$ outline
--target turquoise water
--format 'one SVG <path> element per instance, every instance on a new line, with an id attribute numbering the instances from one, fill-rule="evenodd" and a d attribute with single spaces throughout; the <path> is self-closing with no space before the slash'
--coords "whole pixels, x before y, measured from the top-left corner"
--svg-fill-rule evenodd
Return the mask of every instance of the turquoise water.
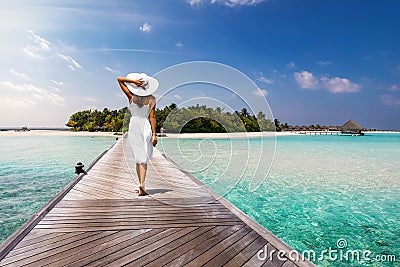
<path id="1" fill-rule="evenodd" d="M 317 254 L 313 261 L 319 266 L 400 266 L 400 134 L 368 134 L 362 137 L 350 136 L 307 136 L 301 135 L 276 137 L 276 153 L 269 174 L 264 181 L 260 177 L 253 179 L 258 165 L 266 174 L 270 165 L 270 159 L 266 156 L 260 166 L 248 151 L 257 151 L 260 142 L 273 143 L 275 138 L 235 139 L 162 139 L 159 147 L 171 158 L 184 168 L 190 170 L 197 177 L 261 224 L 292 247 L 299 251 L 312 250 Z M 321 253 L 329 248 L 343 254 L 350 253 L 349 258 L 335 254 L 321 257 Z M 252 180 L 259 181 L 257 191 L 248 190 Z M 350 256 L 357 251 L 361 253 L 371 251 L 364 257 Z M 396 257 L 397 263 L 390 259 L 391 255 Z M 377 262 L 382 258 L 387 262 Z"/>
<path id="2" fill-rule="evenodd" d="M 108 148 L 115 142 L 115 138 L 107 137 L 82 137 L 42 136 L 22 137 L 0 136 L 0 143 L 0 243 L 15 231 L 59 192 L 76 176 L 74 166 L 80 160 L 86 167 L 101 153 Z"/>
<path id="3" fill-rule="evenodd" d="M 324 249 L 338 249 L 337 240 L 345 240 L 348 245 L 340 251 L 356 250 L 362 252 L 369 249 L 373 255 L 396 255 L 397 263 L 379 263 L 360 259 L 351 261 L 341 258 L 333 261 L 326 257 L 313 261 L 319 266 L 398 266 L 400 257 L 400 140 L 400 134 L 369 134 L 363 137 L 341 136 L 285 136 L 274 138 L 230 139 L 184 139 L 160 138 L 158 147 L 179 164 L 226 198 L 288 244 L 299 251 L 312 250 L 319 256 Z M 1 136 L 0 141 L 0 242 L 3 241 L 35 213 L 75 177 L 74 166 L 78 160 L 87 165 L 116 140 L 108 137 L 13 137 Z"/>

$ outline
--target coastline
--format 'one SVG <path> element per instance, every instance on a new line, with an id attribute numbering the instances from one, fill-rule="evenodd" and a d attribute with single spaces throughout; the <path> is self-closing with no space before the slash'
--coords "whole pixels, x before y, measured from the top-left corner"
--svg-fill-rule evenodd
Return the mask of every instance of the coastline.
<path id="1" fill-rule="evenodd" d="M 113 132 L 95 132 L 81 131 L 73 132 L 75 131 L 61 130 L 41 130 L 19 131 L 9 130 L 7 131 L 0 131 L 0 136 L 72 136 L 93 137 L 115 137 L 120 136 L 118 133 L 117 135 Z"/>
<path id="2" fill-rule="evenodd" d="M 243 138 L 266 137 L 282 136 L 305 135 L 300 132 L 292 132 L 286 131 L 284 132 L 246 132 L 224 133 L 165 133 L 166 136 L 160 138 L 206 138 L 215 139 L 238 138 Z M 116 132 L 99 132 L 77 131 L 77 132 L 65 130 L 38 130 L 22 131 L 9 130 L 5 131 L 0 131 L 0 137 L 3 136 L 71 136 L 94 137 L 117 137 L 122 135 L 122 133 Z M 400 133 L 395 131 L 366 131 L 363 133 Z"/>
<path id="3" fill-rule="evenodd" d="M 212 139 L 227 138 L 242 138 L 263 137 L 285 136 L 292 135 L 296 135 L 296 133 L 292 132 L 236 132 L 234 133 L 183 133 L 179 134 L 173 133 L 166 133 L 166 137 L 169 138 L 208 138 Z"/>
<path id="4" fill-rule="evenodd" d="M 286 136 L 295 136 L 293 135 L 305 136 L 304 131 L 293 131 L 273 132 L 269 132 L 265 131 L 263 132 L 246 132 L 224 133 L 183 133 L 179 134 L 175 133 L 165 133 L 167 138 L 208 138 L 212 139 L 239 138 L 246 138 L 263 137 Z M 400 133 L 395 131 L 366 131 L 363 133 Z M 325 135 L 325 132 L 321 131 L 307 131 L 308 135 L 310 133 L 318 135 L 320 134 Z"/>
<path id="5" fill-rule="evenodd" d="M 65 130 L 41 130 L 19 131 L 9 130 L 7 131 L 0 131 L 0 136 L 76 136 L 99 137 L 116 137 L 121 136 L 121 133 L 109 132 L 99 132 L 77 131 L 77 132 Z M 160 138 L 217 138 L 241 138 L 264 137 L 282 136 L 291 135 L 297 135 L 293 132 L 237 132 L 235 133 L 180 133 L 182 134 L 174 133 L 166 133 L 166 136 Z"/>

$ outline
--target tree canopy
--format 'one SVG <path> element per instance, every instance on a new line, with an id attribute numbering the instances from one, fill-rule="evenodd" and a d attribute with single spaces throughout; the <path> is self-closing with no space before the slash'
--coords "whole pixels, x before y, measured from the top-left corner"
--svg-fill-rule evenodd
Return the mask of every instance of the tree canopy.
<path id="1" fill-rule="evenodd" d="M 157 133 L 163 128 L 164 132 L 183 133 L 188 133 L 201 132 L 205 133 L 216 132 L 240 132 L 273 131 L 282 129 L 278 120 L 272 121 L 266 117 L 261 110 L 256 116 L 249 113 L 245 107 L 241 111 L 227 112 L 220 108 L 213 108 L 202 105 L 198 105 L 189 107 L 177 108 L 176 104 L 172 104 L 161 109 L 156 109 L 157 127 Z M 71 115 L 69 120 L 65 125 L 70 127 L 75 131 L 113 131 L 117 132 L 126 131 L 129 124 L 130 116 L 128 107 L 117 110 L 110 110 L 104 107 L 103 111 L 95 110 L 85 110 L 77 112 Z"/>

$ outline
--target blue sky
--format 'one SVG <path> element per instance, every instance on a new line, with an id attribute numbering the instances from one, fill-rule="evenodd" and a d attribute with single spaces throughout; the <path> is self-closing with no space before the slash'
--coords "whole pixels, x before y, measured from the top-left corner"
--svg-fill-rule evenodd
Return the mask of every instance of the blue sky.
<path id="1" fill-rule="evenodd" d="M 324 1 L 266 0 L 176 0 L 132 1 L 6 0 L 1 2 L 0 19 L 0 31 L 2 35 L 0 71 L 0 126 L 64 126 L 71 113 L 84 109 L 120 108 L 128 104 L 116 82 L 116 77 L 131 72 L 144 72 L 153 75 L 173 65 L 191 61 L 214 61 L 236 68 L 253 80 L 268 102 L 275 117 L 284 122 L 295 125 L 311 124 L 340 125 L 351 118 L 367 128 L 400 129 L 400 29 L 398 19 L 399 1 L 341 0 Z M 190 89 L 177 91 L 161 100 L 159 108 L 171 102 L 179 103 L 193 98 L 193 90 L 198 90 L 197 95 L 207 95 L 198 85 Z M 232 109 L 241 109 L 240 103 L 232 103 Z M 218 92 L 212 96 L 218 100 Z"/>

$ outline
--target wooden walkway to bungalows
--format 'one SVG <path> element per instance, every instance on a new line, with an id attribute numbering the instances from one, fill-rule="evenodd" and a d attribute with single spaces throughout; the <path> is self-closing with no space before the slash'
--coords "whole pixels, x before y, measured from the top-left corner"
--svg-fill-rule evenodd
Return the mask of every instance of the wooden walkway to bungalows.
<path id="1" fill-rule="evenodd" d="M 278 259 L 276 252 L 272 258 L 260 261 L 256 255 L 261 249 L 291 251 L 290 247 L 270 233 L 231 204 L 206 187 L 192 176 L 184 172 L 165 158 L 156 150 L 148 170 L 146 189 L 149 195 L 144 197 L 138 197 L 133 179 L 128 167 L 130 163 L 125 160 L 125 155 L 129 154 L 125 142 L 121 139 L 92 166 L 86 175 L 80 175 L 45 207 L 19 230 L 0 246 L 0 266 L 149 266 L 280 266 L 284 267 L 305 266 L 315 266 L 311 262 Z"/>

